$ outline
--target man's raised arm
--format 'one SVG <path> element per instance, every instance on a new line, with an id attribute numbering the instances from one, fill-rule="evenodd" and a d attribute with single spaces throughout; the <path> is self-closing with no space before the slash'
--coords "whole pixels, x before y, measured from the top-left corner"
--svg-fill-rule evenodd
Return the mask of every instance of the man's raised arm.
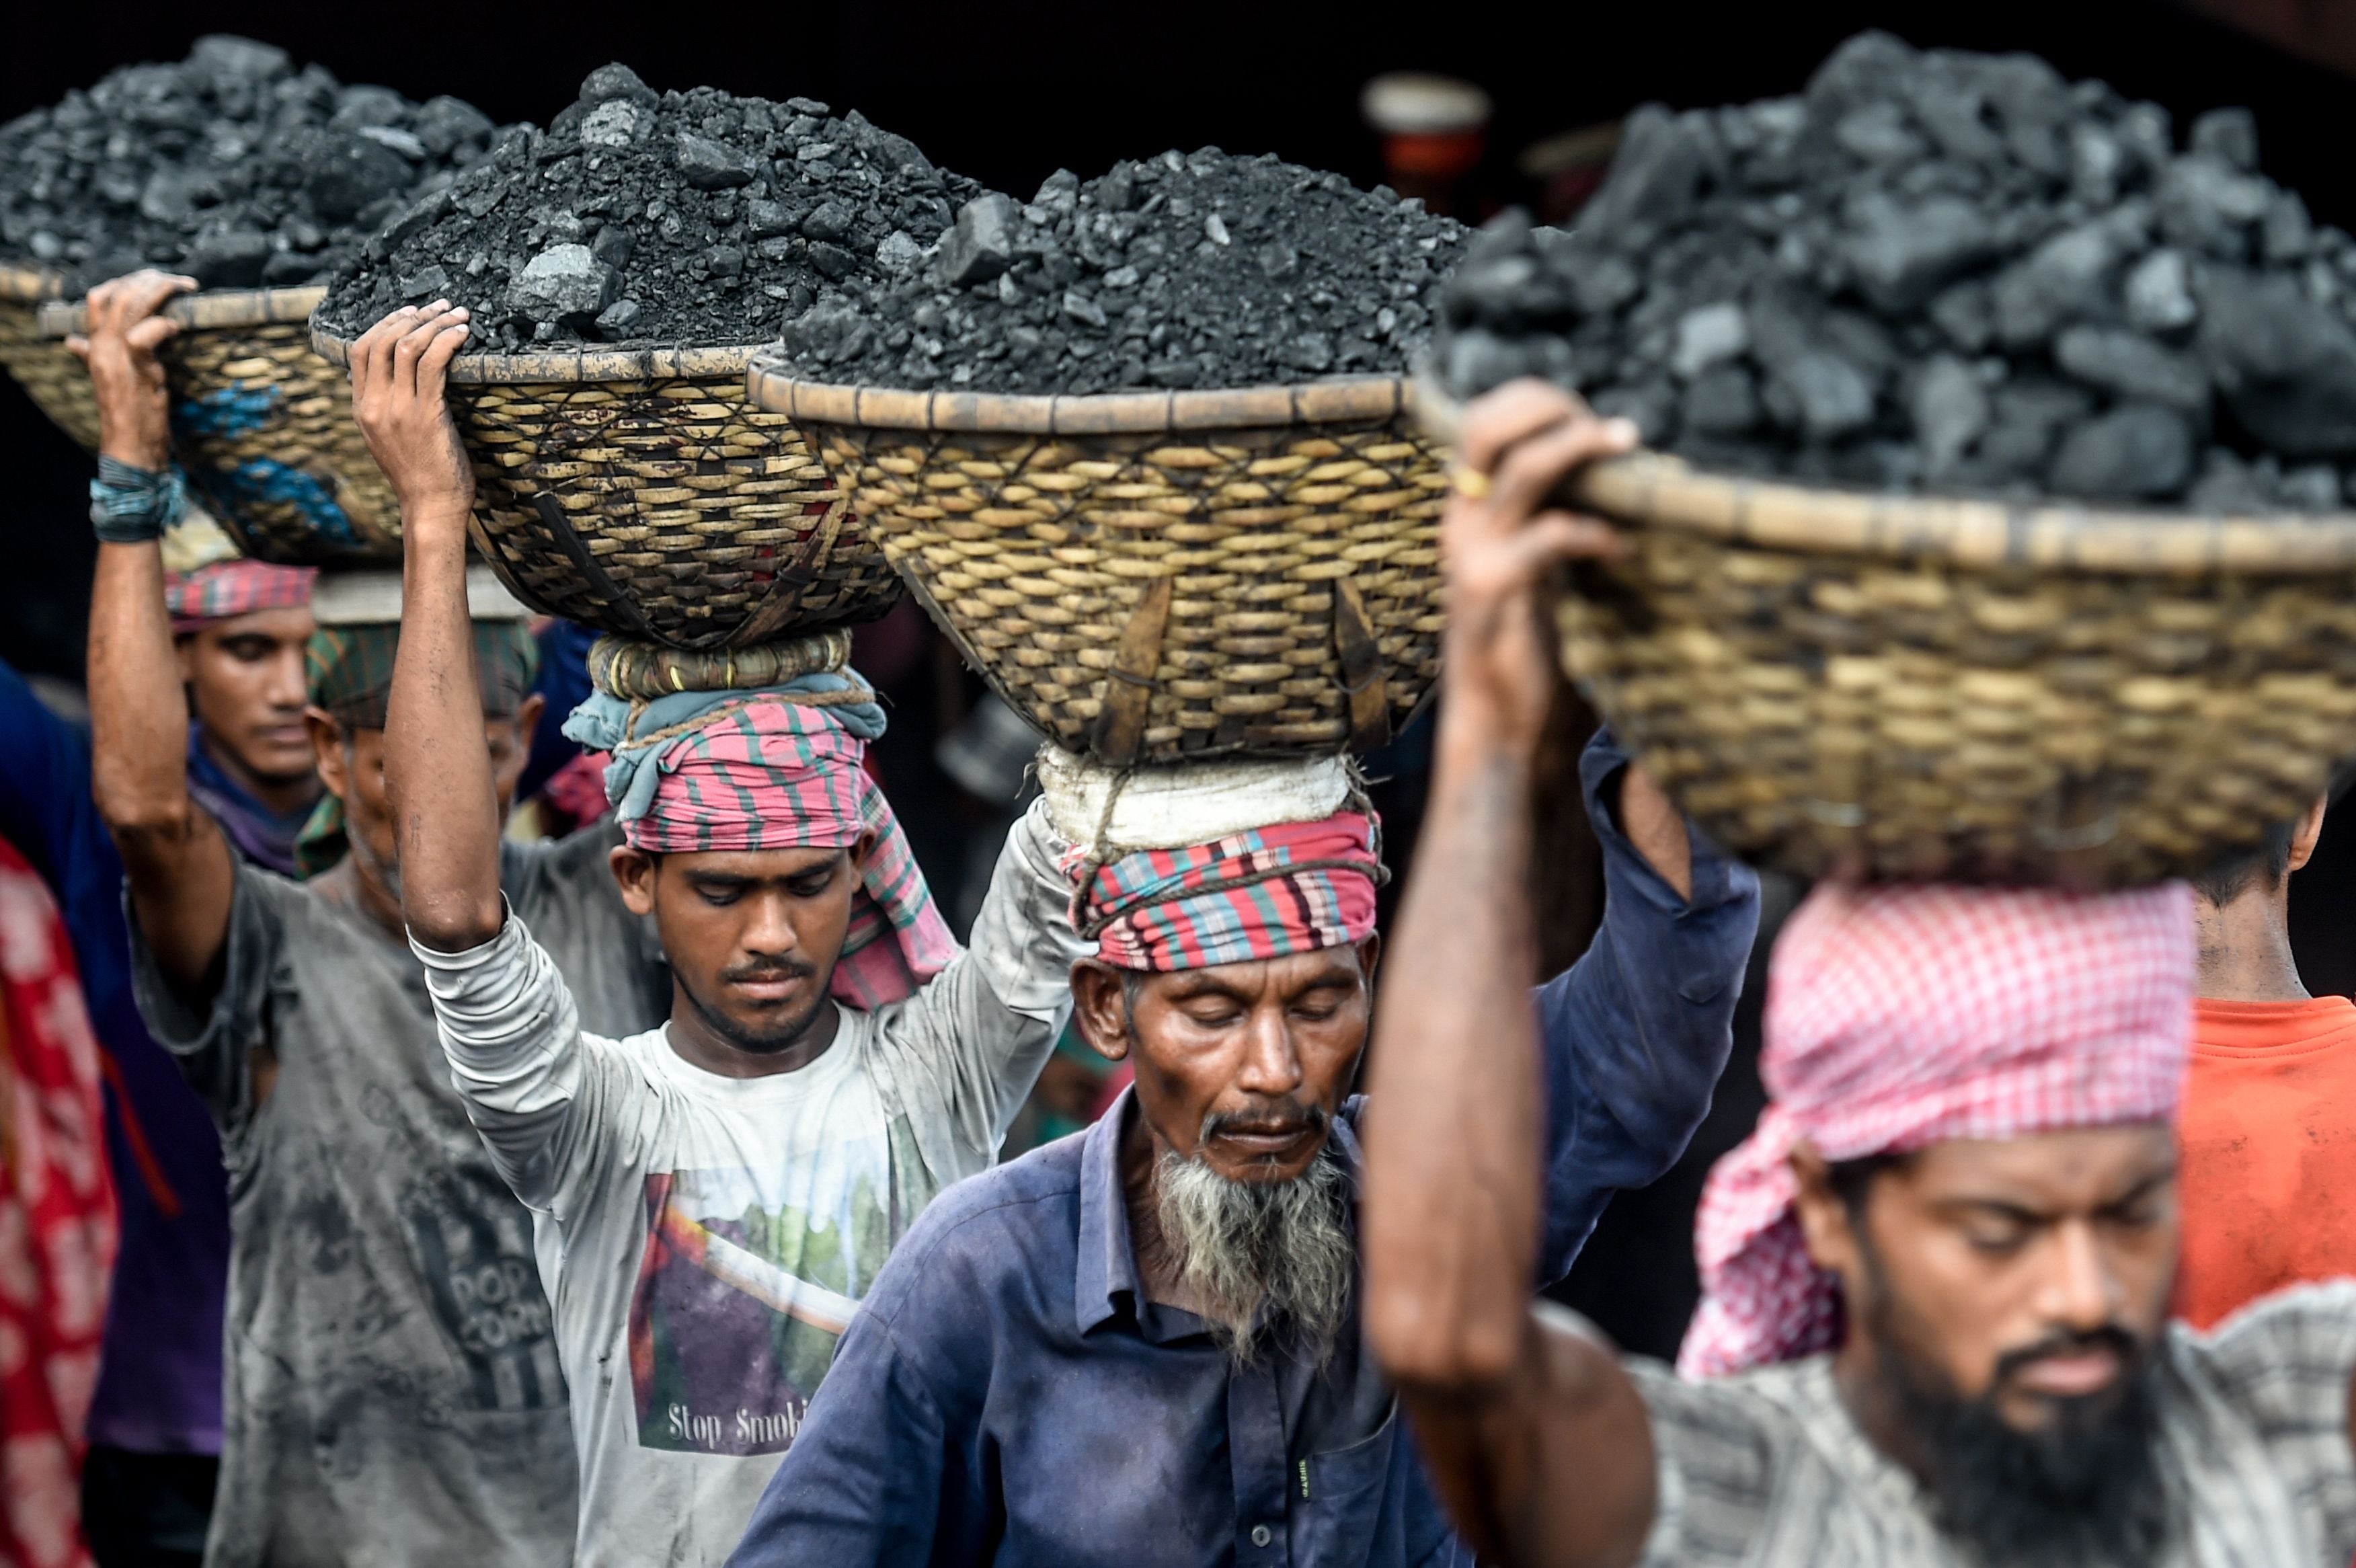
<path id="1" fill-rule="evenodd" d="M 1626 449 L 1633 436 L 1622 422 L 1599 423 L 1560 391 L 1523 381 L 1475 403 L 1462 432 L 1460 487 L 1441 528 L 1449 600 L 1440 724 L 1430 804 L 1383 983 L 1368 1091 L 1365 1224 L 1368 1340 L 1403 1395 L 1432 1471 L 1458 1522 L 1485 1559 L 1624 1567 L 1640 1554 L 1655 1506 L 1650 1427 L 1637 1393 L 1605 1347 L 1573 1326 L 1542 1323 L 1530 1310 L 1530 1283 L 1539 1244 L 1546 1100 L 1532 994 L 1536 952 L 1530 880 L 1532 758 L 1557 675 L 1541 588 L 1560 562 L 1612 553 L 1618 542 L 1602 523 L 1547 508 L 1555 486 L 1577 464 Z M 1548 1487 L 1548 1474 L 1577 1476 L 1573 1487 Z"/>
<path id="2" fill-rule="evenodd" d="M 90 617 L 88 670 L 92 734 L 92 790 L 123 861 L 137 923 L 164 975 L 190 1001 L 207 1001 L 227 939 L 235 871 L 230 846 L 212 818 L 194 802 L 186 785 L 187 710 L 166 602 L 160 535 L 177 511 L 178 478 L 171 468 L 166 391 L 156 352 L 178 328 L 158 311 L 175 295 L 195 286 L 192 279 L 144 271 L 102 285 L 88 296 L 86 330 L 68 344 L 88 367 L 101 417 L 101 473 L 91 517 L 101 539 Z"/>
<path id="3" fill-rule="evenodd" d="M 472 473 L 444 399 L 446 367 L 468 337 L 468 312 L 444 302 L 393 312 L 358 340 L 351 360 L 355 416 L 401 507 L 404 556 L 402 615 L 384 740 L 386 779 L 399 847 L 403 918 L 414 940 L 438 951 L 455 952 L 480 946 L 498 934 L 504 917 L 498 859 L 499 811 L 490 759 L 483 740 L 483 710 L 465 583 L 466 528 L 474 494 Z"/>

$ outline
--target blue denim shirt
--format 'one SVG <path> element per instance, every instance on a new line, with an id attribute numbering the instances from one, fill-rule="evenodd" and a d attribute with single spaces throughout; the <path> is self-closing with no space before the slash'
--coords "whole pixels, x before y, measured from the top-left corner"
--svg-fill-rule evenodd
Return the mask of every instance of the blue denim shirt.
<path id="1" fill-rule="evenodd" d="M 1146 1299 L 1134 1262 L 1118 1154 L 1130 1096 L 1092 1128 L 949 1188 L 924 1213 L 876 1278 L 730 1568 L 840 1568 L 981 1563 L 1053 1568 L 1232 1563 L 1256 1568 L 1471 1564 L 1400 1425 L 1394 1397 L 1352 1325 L 1322 1367 L 1277 1348 L 1237 1369 L 1194 1315 Z M 1757 918 L 1757 884 L 1750 871 L 1696 840 L 1691 902 L 1684 902 L 1636 855 L 1598 803 L 1598 789 L 1626 759 L 1605 736 L 1581 759 L 1589 811 L 1604 845 L 1608 901 L 1603 929 L 1579 964 L 1538 992 L 1549 1100 L 1543 1273 L 1564 1274 L 1614 1189 L 1650 1182 L 1675 1161 L 1700 1120 L 1730 1049 L 1731 1016 Z M 1362 1098 L 1351 1099 L 1332 1135 L 1355 1192 Z"/>

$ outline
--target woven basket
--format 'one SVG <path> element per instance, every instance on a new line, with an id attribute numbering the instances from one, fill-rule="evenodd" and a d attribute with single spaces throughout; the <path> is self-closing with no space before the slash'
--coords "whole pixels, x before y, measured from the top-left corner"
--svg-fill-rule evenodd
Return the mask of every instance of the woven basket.
<path id="1" fill-rule="evenodd" d="M 163 309 L 183 328 L 162 352 L 171 399 L 174 455 L 192 486 L 248 555 L 282 564 L 356 565 L 396 564 L 401 555 L 398 506 L 352 418 L 348 378 L 310 349 L 306 319 L 326 289 L 310 287 L 217 291 L 177 297 Z M 82 330 L 87 315 L 82 304 L 59 302 L 41 307 L 40 329 L 52 339 Z"/>
<path id="2" fill-rule="evenodd" d="M 1558 612 L 1566 667 L 1684 808 L 1730 850 L 1792 874 L 2130 886 L 2197 871 L 2303 811 L 2356 751 L 2356 516 L 2244 519 L 1864 494 L 1706 475 L 1667 456 L 1642 454 L 1584 469 L 1570 485 L 1573 503 L 1629 526 L 1626 560 L 1580 568 Z"/>
<path id="3" fill-rule="evenodd" d="M 40 306 L 61 296 L 65 285 L 61 276 L 27 268 L 0 266 L 0 363 L 44 413 L 88 450 L 95 451 L 100 438 L 96 406 L 85 367 L 60 342 L 43 336 L 37 319 Z"/>
<path id="4" fill-rule="evenodd" d="M 1438 454 L 1408 416 L 1401 378 L 1369 377 L 1261 389 L 1053 397 L 863 389 L 797 381 L 775 360 L 760 360 L 747 378 L 755 402 L 804 424 L 916 595 L 1001 696 L 1061 746 L 1119 766 L 1222 754 L 1327 754 L 1383 744 L 1421 704 L 1436 675 L 1440 626 L 1436 531 L 1445 484 Z"/>
<path id="5" fill-rule="evenodd" d="M 450 403 L 478 477 L 474 532 L 478 550 L 525 603 L 621 637 L 696 650 L 743 647 L 879 618 L 899 598 L 901 585 L 870 536 L 855 525 L 823 467 L 788 417 L 750 406 L 744 393 L 750 347 L 461 356 L 450 366 Z M 318 330 L 313 339 L 322 355 L 345 364 L 350 343 Z"/>

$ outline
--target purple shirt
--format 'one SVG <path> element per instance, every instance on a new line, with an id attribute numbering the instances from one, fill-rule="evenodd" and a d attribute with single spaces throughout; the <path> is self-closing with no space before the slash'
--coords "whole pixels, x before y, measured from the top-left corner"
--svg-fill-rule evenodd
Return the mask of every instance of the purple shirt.
<path id="1" fill-rule="evenodd" d="M 139 1453 L 217 1455 L 220 1450 L 223 1309 L 229 1244 L 227 1181 L 213 1121 L 173 1059 L 149 1035 L 133 1002 L 120 857 L 92 800 L 89 753 L 80 733 L 42 705 L 14 670 L 0 662 L 0 832 L 39 872 L 61 907 L 94 1029 L 104 1055 L 107 1148 L 120 1209 L 120 1239 L 88 1432 L 91 1442 Z"/>

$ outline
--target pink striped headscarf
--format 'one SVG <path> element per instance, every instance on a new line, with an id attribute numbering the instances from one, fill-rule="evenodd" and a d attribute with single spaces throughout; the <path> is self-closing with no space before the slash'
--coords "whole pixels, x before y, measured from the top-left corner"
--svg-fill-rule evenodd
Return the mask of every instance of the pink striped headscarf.
<path id="1" fill-rule="evenodd" d="M 722 704 L 653 755 L 657 775 L 650 805 L 638 816 L 621 811 L 623 833 L 630 845 L 659 854 L 849 847 L 865 832 L 875 835 L 831 989 L 838 1000 L 867 1010 L 905 997 L 947 966 L 958 950 L 889 803 L 865 768 L 866 743 L 836 723 L 822 705 L 767 695 Z"/>
<path id="2" fill-rule="evenodd" d="M 1348 808 L 1319 822 L 1273 824 L 1186 848 L 1141 850 L 1101 863 L 1076 845 L 1065 857 L 1064 869 L 1076 882 L 1070 918 L 1081 935 L 1098 939 L 1099 959 L 1119 969 L 1172 972 L 1270 958 L 1359 941 L 1375 930 L 1377 886 L 1383 878 L 1377 820 L 1369 812 Z"/>
<path id="3" fill-rule="evenodd" d="M 186 572 L 166 573 L 166 606 L 176 635 L 195 632 L 219 621 L 268 609 L 307 606 L 317 573 L 316 568 L 279 566 L 251 559 L 240 558 L 212 562 Z"/>
<path id="4" fill-rule="evenodd" d="M 1793 1208 L 1797 1191 L 1788 1155 L 1803 1138 L 1833 1163 L 1965 1139 L 1999 1140 L 2059 1130 L 2161 1121 L 2174 1116 L 2187 1058 L 2196 960 L 2190 894 L 2180 883 L 2112 896 L 1949 886 L 1818 887 L 1786 924 L 1770 961 L 1761 1069 L 1771 1101 L 1753 1134 L 1711 1170 L 1697 1220 L 1697 1252 L 1705 1296 L 1682 1346 L 1677 1368 L 1687 1377 L 1719 1376 L 1835 1348 L 1844 1330 L 1837 1282 L 1808 1258 Z"/>

